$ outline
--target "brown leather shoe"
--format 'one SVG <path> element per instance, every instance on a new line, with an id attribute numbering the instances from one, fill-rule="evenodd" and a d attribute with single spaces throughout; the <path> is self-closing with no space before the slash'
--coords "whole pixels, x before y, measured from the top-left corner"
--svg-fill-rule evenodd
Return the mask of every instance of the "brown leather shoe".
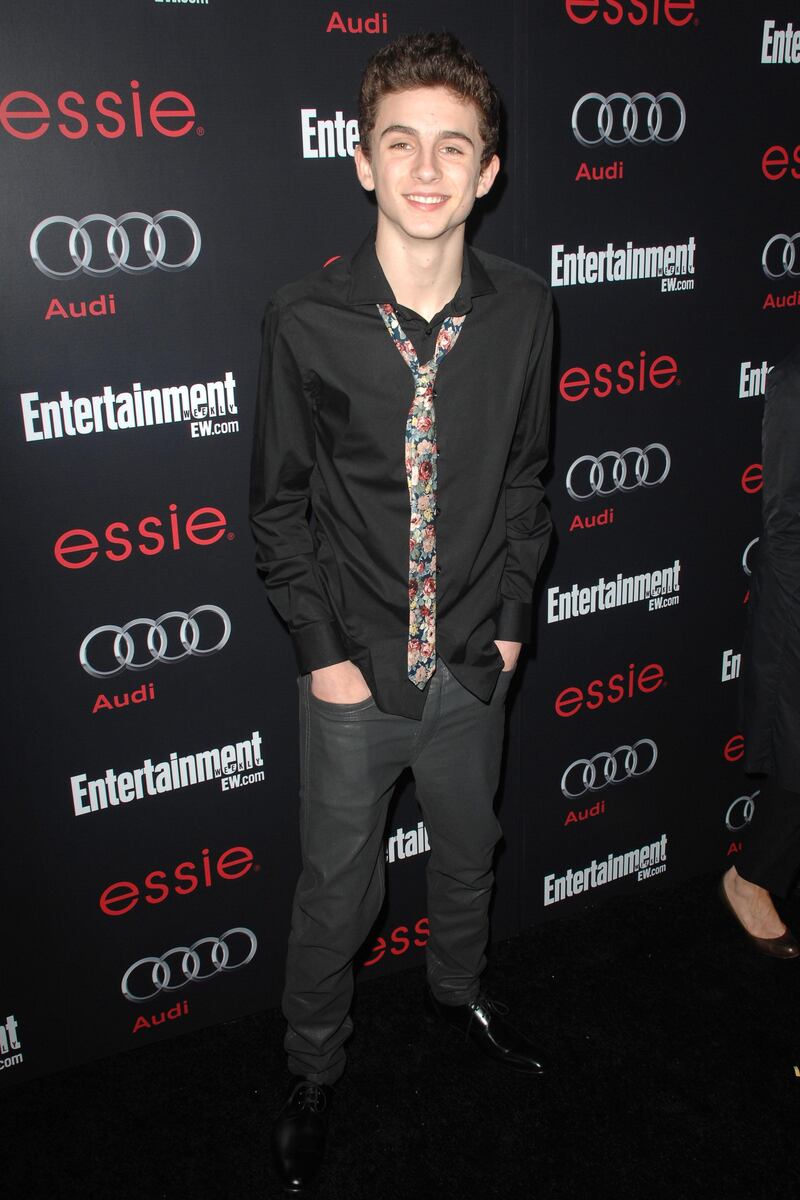
<path id="1" fill-rule="evenodd" d="M 768 956 L 781 959 L 788 959 L 800 957 L 800 946 L 791 931 L 787 928 L 783 934 L 774 938 L 760 938 L 750 933 L 742 923 L 731 903 L 724 885 L 724 877 L 720 880 L 719 889 L 719 894 L 724 904 L 733 916 L 737 924 L 748 939 L 759 952 Z"/>

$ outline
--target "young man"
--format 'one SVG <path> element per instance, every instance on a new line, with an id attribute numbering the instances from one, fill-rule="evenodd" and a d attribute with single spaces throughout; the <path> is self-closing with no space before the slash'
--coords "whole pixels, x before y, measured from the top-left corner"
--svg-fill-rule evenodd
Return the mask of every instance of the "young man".
<path id="1" fill-rule="evenodd" d="M 271 600 L 292 633 L 300 669 L 302 874 L 295 895 L 283 1007 L 288 1024 L 285 1044 L 295 1082 L 272 1133 L 276 1168 L 287 1190 L 299 1191 L 317 1175 L 324 1147 L 332 1086 L 344 1070 L 355 957 L 378 915 L 384 894 L 384 828 L 391 792 L 402 769 L 411 766 L 430 841 L 426 1007 L 497 1061 L 532 1074 L 542 1071 L 540 1056 L 480 989 L 487 939 L 494 850 L 501 832 L 493 810 L 502 753 L 505 699 L 520 650 L 531 633 L 533 587 L 551 532 L 540 479 L 547 452 L 551 334 L 550 299 L 546 285 L 528 270 L 465 246 L 464 225 L 476 199 L 488 193 L 497 175 L 498 97 L 483 70 L 449 33 L 405 37 L 379 50 L 366 68 L 360 93 L 360 144 L 354 157 L 358 179 L 377 198 L 378 224 L 356 254 L 279 291 L 267 310 L 252 476 L 252 517 L 259 569 Z"/>

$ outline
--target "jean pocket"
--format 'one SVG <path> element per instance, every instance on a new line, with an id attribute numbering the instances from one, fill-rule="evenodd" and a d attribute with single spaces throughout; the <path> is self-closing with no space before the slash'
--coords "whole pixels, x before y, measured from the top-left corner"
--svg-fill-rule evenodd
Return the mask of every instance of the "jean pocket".
<path id="1" fill-rule="evenodd" d="M 312 691 L 310 675 L 306 677 L 307 694 L 310 705 L 325 715 L 334 719 L 345 720 L 356 720 L 360 714 L 376 707 L 374 698 L 372 694 L 363 700 L 354 702 L 333 702 L 319 698 Z"/>

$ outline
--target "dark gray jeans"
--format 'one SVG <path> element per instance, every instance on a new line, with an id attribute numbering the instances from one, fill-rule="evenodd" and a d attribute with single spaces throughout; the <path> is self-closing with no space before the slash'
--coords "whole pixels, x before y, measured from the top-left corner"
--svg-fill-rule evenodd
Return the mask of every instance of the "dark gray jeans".
<path id="1" fill-rule="evenodd" d="M 301 795 L 300 810 L 303 869 L 295 893 L 283 1005 L 288 1027 L 285 1041 L 290 1071 L 320 1083 L 333 1083 L 345 1069 L 344 1043 L 352 1031 L 353 959 L 376 921 L 384 896 L 384 832 L 389 800 L 402 769 L 411 766 L 431 846 L 427 875 L 430 934 L 426 952 L 428 981 L 435 996 L 446 1004 L 464 1004 L 477 997 L 488 935 L 488 909 L 493 883 L 493 852 L 502 832 L 493 810 L 502 754 L 506 696 L 513 672 L 501 673 L 491 701 L 486 705 L 459 684 L 440 660 L 430 685 L 421 721 L 382 713 L 371 699 L 350 706 L 325 702 L 311 695 L 309 675 L 300 678 Z"/>

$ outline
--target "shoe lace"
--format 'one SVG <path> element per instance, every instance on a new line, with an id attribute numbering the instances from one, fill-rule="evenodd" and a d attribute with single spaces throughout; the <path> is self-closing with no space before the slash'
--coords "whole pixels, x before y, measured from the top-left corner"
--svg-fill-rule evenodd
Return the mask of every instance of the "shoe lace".
<path id="1" fill-rule="evenodd" d="M 497 1000 L 493 1000 L 483 993 L 478 998 L 477 1003 L 483 1008 L 500 1016 L 506 1016 L 509 1012 L 509 1006 Z"/>
<path id="2" fill-rule="evenodd" d="M 295 1091 L 295 1097 L 298 1107 L 310 1110 L 317 1113 L 324 1111 L 326 1104 L 325 1094 L 322 1086 L 311 1082 L 306 1082 L 298 1085 Z"/>

